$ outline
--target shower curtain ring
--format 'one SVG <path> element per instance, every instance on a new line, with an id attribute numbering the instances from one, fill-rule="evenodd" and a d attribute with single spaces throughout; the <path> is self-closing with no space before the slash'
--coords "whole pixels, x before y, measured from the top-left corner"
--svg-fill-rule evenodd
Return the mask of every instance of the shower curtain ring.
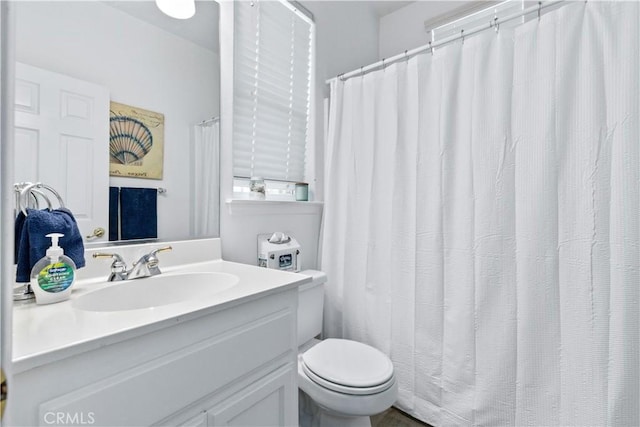
<path id="1" fill-rule="evenodd" d="M 495 32 L 498 33 L 499 33 L 499 25 L 498 18 L 497 16 L 495 17 L 493 23 L 494 21 Z"/>
<path id="2" fill-rule="evenodd" d="M 541 11 L 542 5 L 542 1 L 539 1 L 538 4 L 538 12 L 537 10 L 538 17 L 538 21 L 540 21 L 541 17 Z"/>
<path id="3" fill-rule="evenodd" d="M 429 41 L 430 51 L 430 52 L 433 57 L 434 52 L 433 45 L 432 46 L 432 41 Z"/>
<path id="4" fill-rule="evenodd" d="M 461 37 L 462 43 L 463 45 L 465 41 L 464 30 L 464 29 L 461 29 Z"/>
<path id="5" fill-rule="evenodd" d="M 382 68 L 384 72 L 386 69 L 385 60 L 387 59 L 383 58 L 382 61 Z"/>

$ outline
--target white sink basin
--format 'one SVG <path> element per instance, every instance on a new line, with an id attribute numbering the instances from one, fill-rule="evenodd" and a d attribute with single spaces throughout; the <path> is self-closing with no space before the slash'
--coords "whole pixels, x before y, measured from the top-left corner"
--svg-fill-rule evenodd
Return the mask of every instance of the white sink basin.
<path id="1" fill-rule="evenodd" d="M 164 274 L 152 277 L 119 282 L 115 282 L 110 286 L 85 294 L 72 301 L 73 307 L 87 311 L 108 312 L 128 310 L 146 309 L 193 300 L 205 298 L 228 289 L 236 285 L 239 281 L 238 277 L 230 274 L 214 272 L 202 272 L 198 273 Z"/>

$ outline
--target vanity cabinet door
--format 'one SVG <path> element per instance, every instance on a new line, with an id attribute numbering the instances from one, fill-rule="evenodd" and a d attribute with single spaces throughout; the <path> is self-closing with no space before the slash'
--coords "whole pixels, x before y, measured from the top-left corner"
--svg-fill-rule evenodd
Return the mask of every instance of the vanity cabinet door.
<path id="1" fill-rule="evenodd" d="M 239 392 L 207 411 L 208 417 L 208 426 L 254 426 L 258 427 L 277 426 L 292 426 L 297 425 L 297 413 L 298 409 L 297 396 L 297 373 L 292 365 L 288 365 L 279 369 Z"/>

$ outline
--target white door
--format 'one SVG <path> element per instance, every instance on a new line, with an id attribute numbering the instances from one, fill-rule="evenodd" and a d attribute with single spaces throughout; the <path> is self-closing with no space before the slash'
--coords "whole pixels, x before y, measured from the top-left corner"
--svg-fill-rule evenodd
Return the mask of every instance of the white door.
<path id="1" fill-rule="evenodd" d="M 104 241 L 108 238 L 109 134 L 109 93 L 108 88 L 24 64 L 16 63 L 15 111 L 15 182 L 41 182 L 55 188 L 62 197 L 65 205 L 74 214 L 85 241 L 97 227 L 105 230 L 104 236 L 91 238 L 89 242 Z M 52 204 L 57 207 L 57 200 L 52 196 Z"/>

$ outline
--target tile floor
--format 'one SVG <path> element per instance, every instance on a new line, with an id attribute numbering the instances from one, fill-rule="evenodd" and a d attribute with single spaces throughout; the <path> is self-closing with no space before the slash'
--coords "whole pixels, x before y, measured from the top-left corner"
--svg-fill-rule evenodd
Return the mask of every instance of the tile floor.
<path id="1" fill-rule="evenodd" d="M 416 419 L 393 407 L 380 414 L 371 417 L 371 421 L 372 427 L 430 427 L 430 426 Z"/>

